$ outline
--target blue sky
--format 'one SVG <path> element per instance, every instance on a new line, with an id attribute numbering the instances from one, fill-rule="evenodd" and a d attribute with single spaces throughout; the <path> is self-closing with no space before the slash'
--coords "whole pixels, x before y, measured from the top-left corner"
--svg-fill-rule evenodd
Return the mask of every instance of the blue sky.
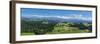
<path id="1" fill-rule="evenodd" d="M 32 8 L 21 8 L 21 16 L 24 17 L 56 17 L 66 19 L 74 19 L 72 18 L 77 19 L 88 20 L 92 20 L 92 11 L 88 11 L 78 10 L 66 10 L 52 9 L 46 9 Z"/>

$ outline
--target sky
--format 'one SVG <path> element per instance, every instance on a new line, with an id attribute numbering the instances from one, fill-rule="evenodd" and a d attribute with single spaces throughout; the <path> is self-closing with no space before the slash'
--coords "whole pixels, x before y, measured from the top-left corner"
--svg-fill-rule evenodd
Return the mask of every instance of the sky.
<path id="1" fill-rule="evenodd" d="M 80 10 L 68 10 L 54 9 L 48 9 L 34 8 L 21 8 L 21 17 L 42 17 L 40 18 L 45 17 L 56 17 L 64 19 L 75 19 L 88 20 L 92 20 L 92 11 Z"/>

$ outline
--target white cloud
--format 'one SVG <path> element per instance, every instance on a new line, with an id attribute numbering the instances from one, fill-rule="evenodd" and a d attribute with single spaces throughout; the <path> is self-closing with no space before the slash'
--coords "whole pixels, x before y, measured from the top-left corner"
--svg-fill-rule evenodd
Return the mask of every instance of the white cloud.
<path id="1" fill-rule="evenodd" d="M 28 18 L 33 17 L 41 17 L 39 18 L 46 17 L 55 17 L 65 19 L 74 19 L 87 20 L 92 20 L 92 18 L 90 17 L 83 17 L 83 15 L 79 14 L 80 15 L 74 14 L 67 16 L 49 16 L 37 15 L 23 15 L 23 17 L 28 17 L 26 18 L 30 17 Z"/>

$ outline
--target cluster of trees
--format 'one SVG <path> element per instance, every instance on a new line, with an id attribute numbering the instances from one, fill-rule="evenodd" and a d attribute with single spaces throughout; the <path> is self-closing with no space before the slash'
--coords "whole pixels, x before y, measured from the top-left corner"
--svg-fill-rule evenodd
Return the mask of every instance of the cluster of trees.
<path id="1" fill-rule="evenodd" d="M 47 21 L 31 21 L 21 20 L 21 33 L 34 33 L 35 35 L 46 34 L 54 34 L 67 33 L 79 33 L 80 32 L 81 33 L 84 29 L 85 31 L 84 32 L 91 32 L 92 30 L 92 24 L 90 23 L 76 23 L 62 22 L 54 23 L 50 23 Z M 87 31 L 87 30 L 88 30 L 89 31 Z"/>
<path id="2" fill-rule="evenodd" d="M 24 33 L 29 33 L 40 34 L 44 34 L 53 30 L 55 25 L 56 24 L 48 23 L 45 21 L 46 22 L 42 21 L 28 21 L 22 20 L 21 23 L 21 32 Z"/>

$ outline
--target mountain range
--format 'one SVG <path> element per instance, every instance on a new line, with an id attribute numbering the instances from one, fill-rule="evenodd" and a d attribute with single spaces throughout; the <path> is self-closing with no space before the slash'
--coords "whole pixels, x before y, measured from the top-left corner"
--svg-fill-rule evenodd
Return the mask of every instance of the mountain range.
<path id="1" fill-rule="evenodd" d="M 75 18 L 65 18 L 67 19 L 60 17 L 42 17 L 36 16 L 26 17 L 22 16 L 21 18 L 22 20 L 33 21 L 40 21 L 45 20 L 51 22 L 49 21 L 54 22 L 68 22 L 81 23 L 92 23 L 92 21 L 91 20 L 87 20 Z"/>

